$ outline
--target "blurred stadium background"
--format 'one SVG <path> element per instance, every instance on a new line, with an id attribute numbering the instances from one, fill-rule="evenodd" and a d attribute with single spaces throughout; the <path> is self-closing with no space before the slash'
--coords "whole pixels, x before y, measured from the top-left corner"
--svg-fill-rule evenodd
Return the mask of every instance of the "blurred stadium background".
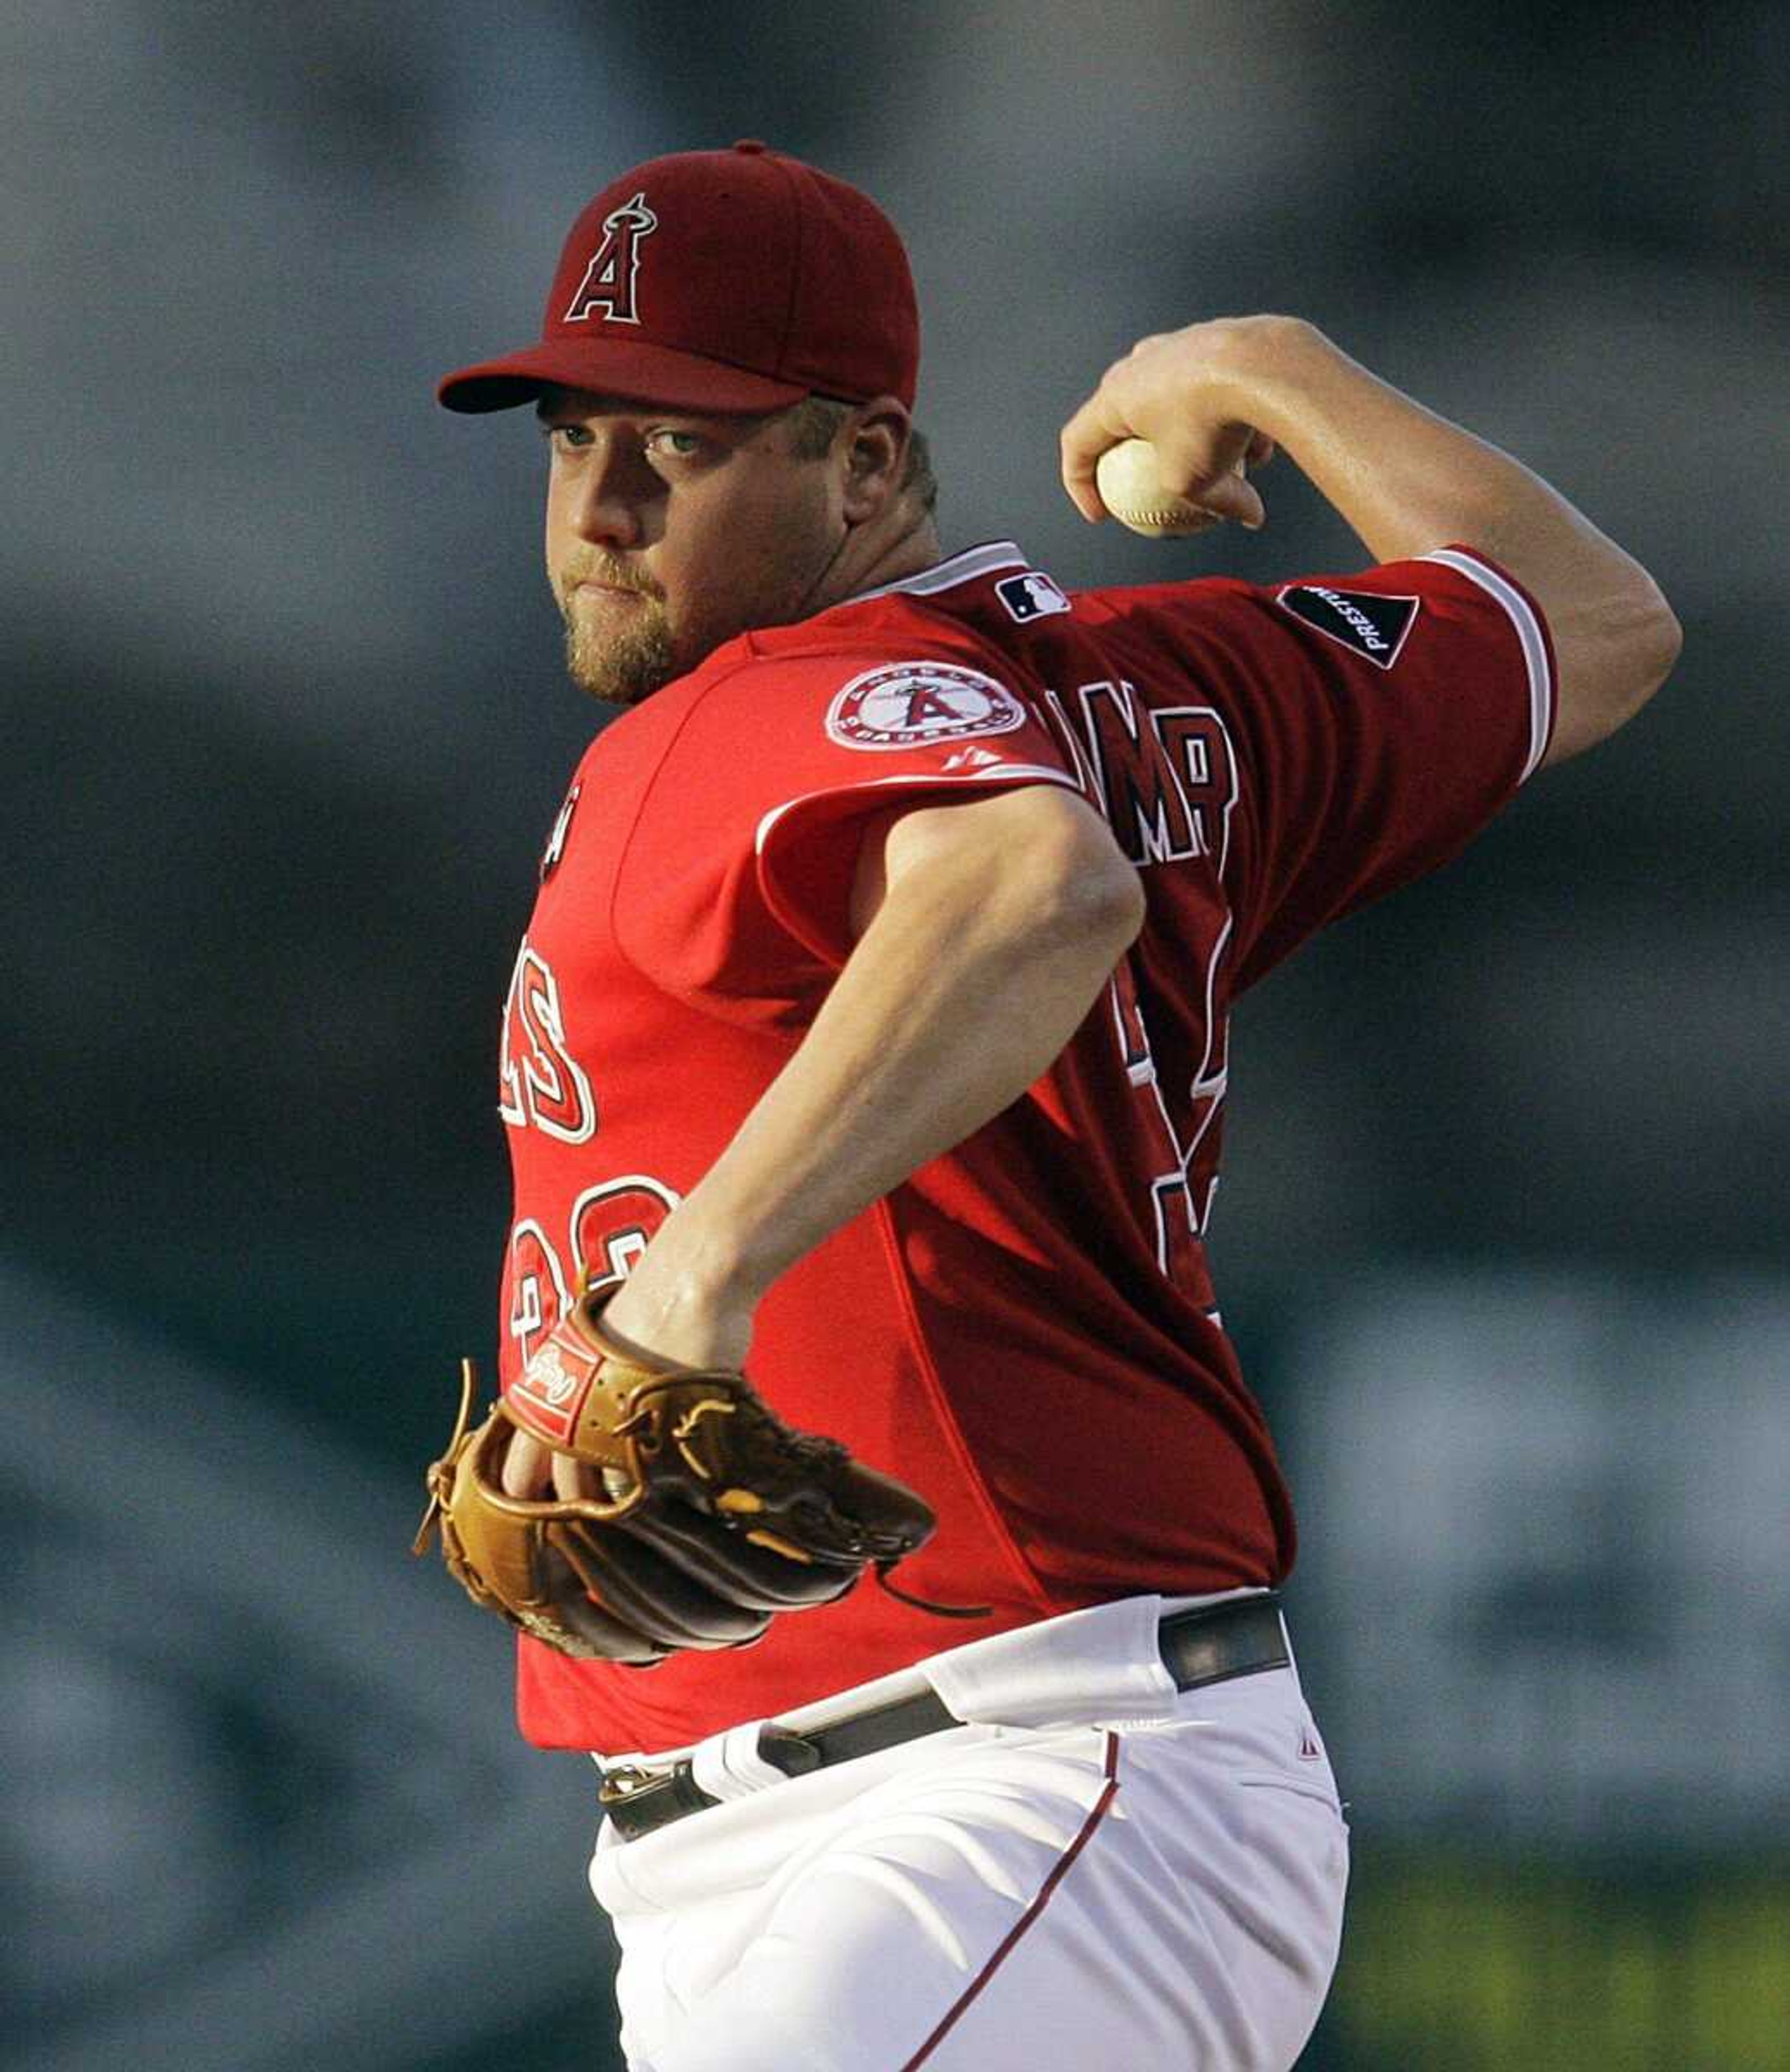
<path id="1" fill-rule="evenodd" d="M 0 1607 L 3 2062 L 55 2072 L 564 2072 L 610 2064 L 606 1938 L 580 1896 L 593 1810 L 586 1766 L 525 1753 L 510 1729 L 505 1644 L 404 1551 L 462 1350 L 488 1350 L 505 1195 L 492 1084 L 499 1004 L 544 831 L 593 715 L 565 686 L 536 552 L 539 455 L 523 423 L 450 420 L 431 401 L 438 372 L 527 336 L 570 216 L 614 171 L 655 152 L 759 134 L 868 186 L 909 236 L 929 323 L 921 410 L 939 456 L 948 542 L 1016 535 L 1065 582 L 1348 569 L 1357 550 L 1287 470 L 1267 476 L 1268 530 L 1160 549 L 1078 523 L 1053 482 L 1057 424 L 1135 336 L 1202 314 L 1285 306 L 1552 477 L 1658 573 L 1688 631 L 1673 686 L 1612 746 L 1546 777 L 1460 864 L 1317 944 L 1240 1013 L 1216 1257 L 1226 1307 L 1284 1440 L 1306 1527 L 1294 1631 L 1353 1807 L 1357 1882 L 1344 1967 L 1308 2065 L 1334 2072 L 1764 2072 L 1790 2066 L 1790 1157 L 1785 480 L 1790 478 L 1790 15 L 1776 6 L 1295 5 L 1279 0 L 598 5 L 30 0 L 0 16 L 6 405 L 4 898 L 4 1483 L 14 1581 Z"/>

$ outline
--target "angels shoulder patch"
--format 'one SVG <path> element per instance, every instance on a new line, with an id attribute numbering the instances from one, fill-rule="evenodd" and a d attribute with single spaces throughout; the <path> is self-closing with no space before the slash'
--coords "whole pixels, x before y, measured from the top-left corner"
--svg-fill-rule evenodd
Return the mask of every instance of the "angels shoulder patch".
<path id="1" fill-rule="evenodd" d="M 948 742 L 1004 734 L 1022 726 L 1028 715 L 1019 699 L 994 678 L 972 668 L 954 664 L 916 660 L 887 664 L 854 676 L 834 697 L 826 719 L 828 737 L 846 748 L 892 750 L 931 742 Z"/>
<path id="2" fill-rule="evenodd" d="M 1287 584 L 1277 593 L 1276 602 L 1285 610 L 1322 635 L 1386 671 L 1393 668 L 1421 608 L 1419 598 L 1341 590 L 1316 584 Z"/>

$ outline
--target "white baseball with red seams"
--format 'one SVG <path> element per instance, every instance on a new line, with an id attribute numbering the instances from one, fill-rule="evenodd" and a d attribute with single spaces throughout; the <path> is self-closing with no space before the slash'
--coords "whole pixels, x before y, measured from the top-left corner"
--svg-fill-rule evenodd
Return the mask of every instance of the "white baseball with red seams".
<path id="1" fill-rule="evenodd" d="M 1156 448 L 1147 440 L 1134 438 L 1123 440 L 1102 451 L 1096 462 L 1095 481 L 1103 505 L 1122 524 L 1143 536 L 1154 538 L 1192 536 L 1222 523 L 1220 516 L 1164 485 Z M 1236 474 L 1245 473 L 1245 462 L 1241 458 L 1234 465 Z"/>
<path id="2" fill-rule="evenodd" d="M 1119 1601 L 946 1654 L 929 1666 L 958 1709 L 1000 1714 L 794 1779 L 739 1758 L 737 1729 L 696 1750 L 699 1773 L 725 1803 L 626 1844 L 604 1829 L 590 1880 L 621 1940 L 622 2039 L 631 2072 L 1024 2072 L 1065 2065 L 1127 2072 L 1285 2072 L 1315 2026 L 1337 1956 L 1348 1867 L 1347 1831 L 1333 1777 L 1292 1667 L 1179 1694 L 1170 1687 L 1152 1643 L 1161 1598 Z M 975 1657 L 1020 1638 L 1024 1651 L 996 1666 L 979 1705 Z M 1065 1688 L 1079 1693 L 1077 1723 L 1057 1723 Z"/>

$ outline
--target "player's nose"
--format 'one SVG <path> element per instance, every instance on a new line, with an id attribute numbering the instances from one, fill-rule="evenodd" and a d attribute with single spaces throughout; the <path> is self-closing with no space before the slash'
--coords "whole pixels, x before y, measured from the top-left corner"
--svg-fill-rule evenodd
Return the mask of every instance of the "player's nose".
<path id="1" fill-rule="evenodd" d="M 641 501 L 643 486 L 637 479 L 640 470 L 618 442 L 593 448 L 571 490 L 569 517 L 578 536 L 592 543 L 621 547 L 638 545 L 642 534 Z"/>

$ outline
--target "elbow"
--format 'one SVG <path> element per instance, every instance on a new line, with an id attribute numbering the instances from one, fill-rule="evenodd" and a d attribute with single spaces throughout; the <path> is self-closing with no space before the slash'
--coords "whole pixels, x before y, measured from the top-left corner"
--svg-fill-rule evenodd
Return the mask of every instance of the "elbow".
<path id="1" fill-rule="evenodd" d="M 1657 586 L 1653 590 L 1656 608 L 1650 628 L 1650 647 L 1640 674 L 1644 687 L 1637 701 L 1637 710 L 1663 684 L 1677 664 L 1684 643 L 1682 625 Z"/>
<path id="2" fill-rule="evenodd" d="M 1057 942 L 1079 941 L 1103 960 L 1109 970 L 1136 939 L 1144 923 L 1147 904 L 1139 872 L 1119 851 L 1102 823 L 1094 822 L 1050 860 L 1050 868 L 1041 873 L 1032 890 L 1041 904 L 1034 925 L 1041 935 Z"/>
<path id="3" fill-rule="evenodd" d="M 1082 887 L 1076 910 L 1078 924 L 1091 944 L 1103 951 L 1107 968 L 1117 962 L 1136 940 L 1146 919 L 1147 902 L 1139 874 L 1135 868 L 1119 857 L 1115 870 L 1099 884 Z"/>
<path id="4" fill-rule="evenodd" d="M 1010 941 L 1066 954 L 1108 973 L 1142 928 L 1147 905 L 1138 870 L 1121 851 L 1106 822 L 1086 800 L 1065 787 L 1036 783 L 990 798 L 907 813 L 889 830 L 885 857 L 890 899 L 901 890 L 934 900 L 940 927 L 951 933 L 979 930 Z"/>
<path id="5" fill-rule="evenodd" d="M 1638 579 L 1621 598 L 1606 605 L 1587 636 L 1561 643 L 1556 656 L 1559 702 L 1554 740 L 1546 761 L 1556 763 L 1609 738 L 1638 714 L 1673 672 L 1683 648 L 1683 632 L 1679 620 L 1651 578 L 1637 570 Z"/>
<path id="6" fill-rule="evenodd" d="M 1004 831 L 1012 836 L 981 875 L 981 895 L 1002 927 L 1039 948 L 1078 957 L 1108 972 L 1133 942 L 1143 925 L 1147 904 L 1139 872 L 1119 849 L 1106 821 L 1081 798 L 1064 790 L 1038 787 L 1009 810 L 1016 824 Z"/>
<path id="7" fill-rule="evenodd" d="M 1682 627 L 1658 588 L 1648 578 L 1645 595 L 1636 602 L 1619 660 L 1611 667 L 1609 702 L 1612 711 L 1607 733 L 1613 733 L 1636 716 L 1665 682 L 1678 661 L 1683 646 Z"/>

